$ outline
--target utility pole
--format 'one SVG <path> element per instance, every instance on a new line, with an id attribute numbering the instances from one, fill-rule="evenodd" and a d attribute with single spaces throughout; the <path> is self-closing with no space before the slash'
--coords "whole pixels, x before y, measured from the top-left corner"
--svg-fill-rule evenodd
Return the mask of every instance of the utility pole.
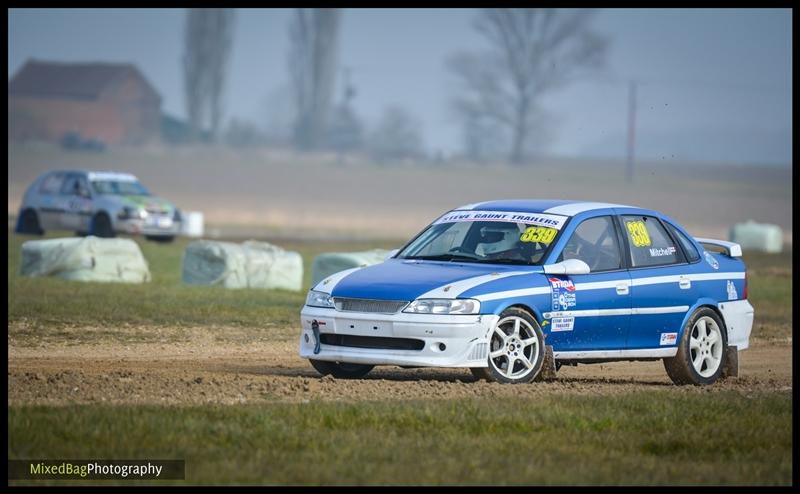
<path id="1" fill-rule="evenodd" d="M 634 173 L 634 160 L 635 138 L 636 103 L 636 82 L 632 80 L 629 83 L 628 116 L 628 129 L 627 152 L 626 175 L 626 183 L 633 183 Z"/>

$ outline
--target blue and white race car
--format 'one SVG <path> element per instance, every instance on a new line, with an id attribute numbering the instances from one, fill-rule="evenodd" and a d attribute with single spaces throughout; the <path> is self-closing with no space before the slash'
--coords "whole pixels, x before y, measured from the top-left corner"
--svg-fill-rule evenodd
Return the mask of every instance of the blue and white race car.
<path id="1" fill-rule="evenodd" d="M 529 382 L 562 366 L 624 360 L 663 360 L 668 376 L 677 384 L 710 385 L 722 375 L 738 375 L 738 352 L 747 348 L 755 311 L 747 299 L 747 278 L 739 244 L 693 237 L 672 219 L 656 211 L 617 204 L 547 200 L 507 200 L 466 205 L 439 217 L 406 245 L 381 264 L 342 271 L 323 280 L 311 289 L 301 313 L 300 357 L 307 358 L 318 372 L 344 378 L 362 377 L 378 364 L 406 367 L 468 367 L 477 377 L 507 383 Z"/>

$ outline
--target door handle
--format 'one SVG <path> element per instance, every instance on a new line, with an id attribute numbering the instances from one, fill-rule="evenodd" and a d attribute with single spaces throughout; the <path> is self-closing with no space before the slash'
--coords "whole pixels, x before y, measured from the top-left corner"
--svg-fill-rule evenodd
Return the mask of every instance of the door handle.
<path id="1" fill-rule="evenodd" d="M 689 289 L 691 286 L 691 280 L 688 278 L 684 277 L 680 277 L 679 280 L 679 287 L 682 289 Z"/>
<path id="2" fill-rule="evenodd" d="M 627 295 L 629 292 L 629 285 L 626 283 L 620 283 L 616 285 L 616 290 L 617 294 L 622 295 Z"/>

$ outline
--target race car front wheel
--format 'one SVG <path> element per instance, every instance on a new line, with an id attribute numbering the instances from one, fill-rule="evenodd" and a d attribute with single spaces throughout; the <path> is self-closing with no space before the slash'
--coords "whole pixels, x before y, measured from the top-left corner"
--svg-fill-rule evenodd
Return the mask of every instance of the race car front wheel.
<path id="1" fill-rule="evenodd" d="M 102 238 L 112 238 L 116 236 L 112 226 L 111 221 L 107 214 L 103 213 L 98 213 L 93 217 L 90 229 L 92 235 Z"/>
<path id="2" fill-rule="evenodd" d="M 671 380 L 676 384 L 711 385 L 721 376 L 725 364 L 727 341 L 727 334 L 724 324 L 716 312 L 709 308 L 703 307 L 697 310 L 689 319 L 684 329 L 677 354 L 673 357 L 664 359 L 664 367 Z"/>
<path id="3" fill-rule="evenodd" d="M 512 307 L 503 312 L 491 335 L 488 359 L 488 368 L 470 368 L 476 378 L 505 383 L 527 383 L 533 381 L 542 369 L 545 351 L 544 338 L 540 325 L 532 315 L 523 309 Z"/>
<path id="4" fill-rule="evenodd" d="M 347 379 L 355 379 L 363 377 L 371 371 L 374 367 L 373 365 L 339 362 L 333 362 L 309 359 L 312 366 L 322 375 L 331 375 L 336 378 Z"/>

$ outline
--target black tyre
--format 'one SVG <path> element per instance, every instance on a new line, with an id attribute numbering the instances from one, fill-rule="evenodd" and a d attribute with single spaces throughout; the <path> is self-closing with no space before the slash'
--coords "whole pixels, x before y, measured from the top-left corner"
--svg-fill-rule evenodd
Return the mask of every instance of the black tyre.
<path id="1" fill-rule="evenodd" d="M 541 371 L 544 361 L 545 349 L 544 336 L 539 324 L 533 316 L 525 310 L 517 308 L 509 308 L 502 313 L 498 322 L 494 329 L 490 340 L 488 360 L 488 368 L 470 368 L 476 378 L 505 383 L 527 383 L 533 381 Z"/>
<path id="2" fill-rule="evenodd" d="M 711 385 L 720 378 L 726 363 L 727 335 L 726 327 L 720 317 L 711 308 L 703 307 L 696 310 L 687 322 L 680 341 L 677 354 L 673 357 L 663 359 L 665 369 L 671 380 L 678 385 Z"/>
<path id="3" fill-rule="evenodd" d="M 103 213 L 98 213 L 92 218 L 91 233 L 93 235 L 102 238 L 112 238 L 116 236 L 112 226 L 111 221 L 107 214 Z"/>
<path id="4" fill-rule="evenodd" d="M 173 242 L 175 237 L 173 236 L 161 236 L 147 235 L 144 237 L 148 240 L 153 241 L 159 243 L 169 243 Z"/>
<path id="5" fill-rule="evenodd" d="M 333 362 L 310 359 L 311 364 L 321 375 L 331 375 L 336 378 L 347 379 L 355 379 L 363 377 L 371 371 L 374 367 L 373 365 L 339 362 Z"/>
<path id="6" fill-rule="evenodd" d="M 17 231 L 19 233 L 25 234 L 42 235 L 44 232 L 41 227 L 36 211 L 27 208 L 22 214 L 19 220 Z"/>

